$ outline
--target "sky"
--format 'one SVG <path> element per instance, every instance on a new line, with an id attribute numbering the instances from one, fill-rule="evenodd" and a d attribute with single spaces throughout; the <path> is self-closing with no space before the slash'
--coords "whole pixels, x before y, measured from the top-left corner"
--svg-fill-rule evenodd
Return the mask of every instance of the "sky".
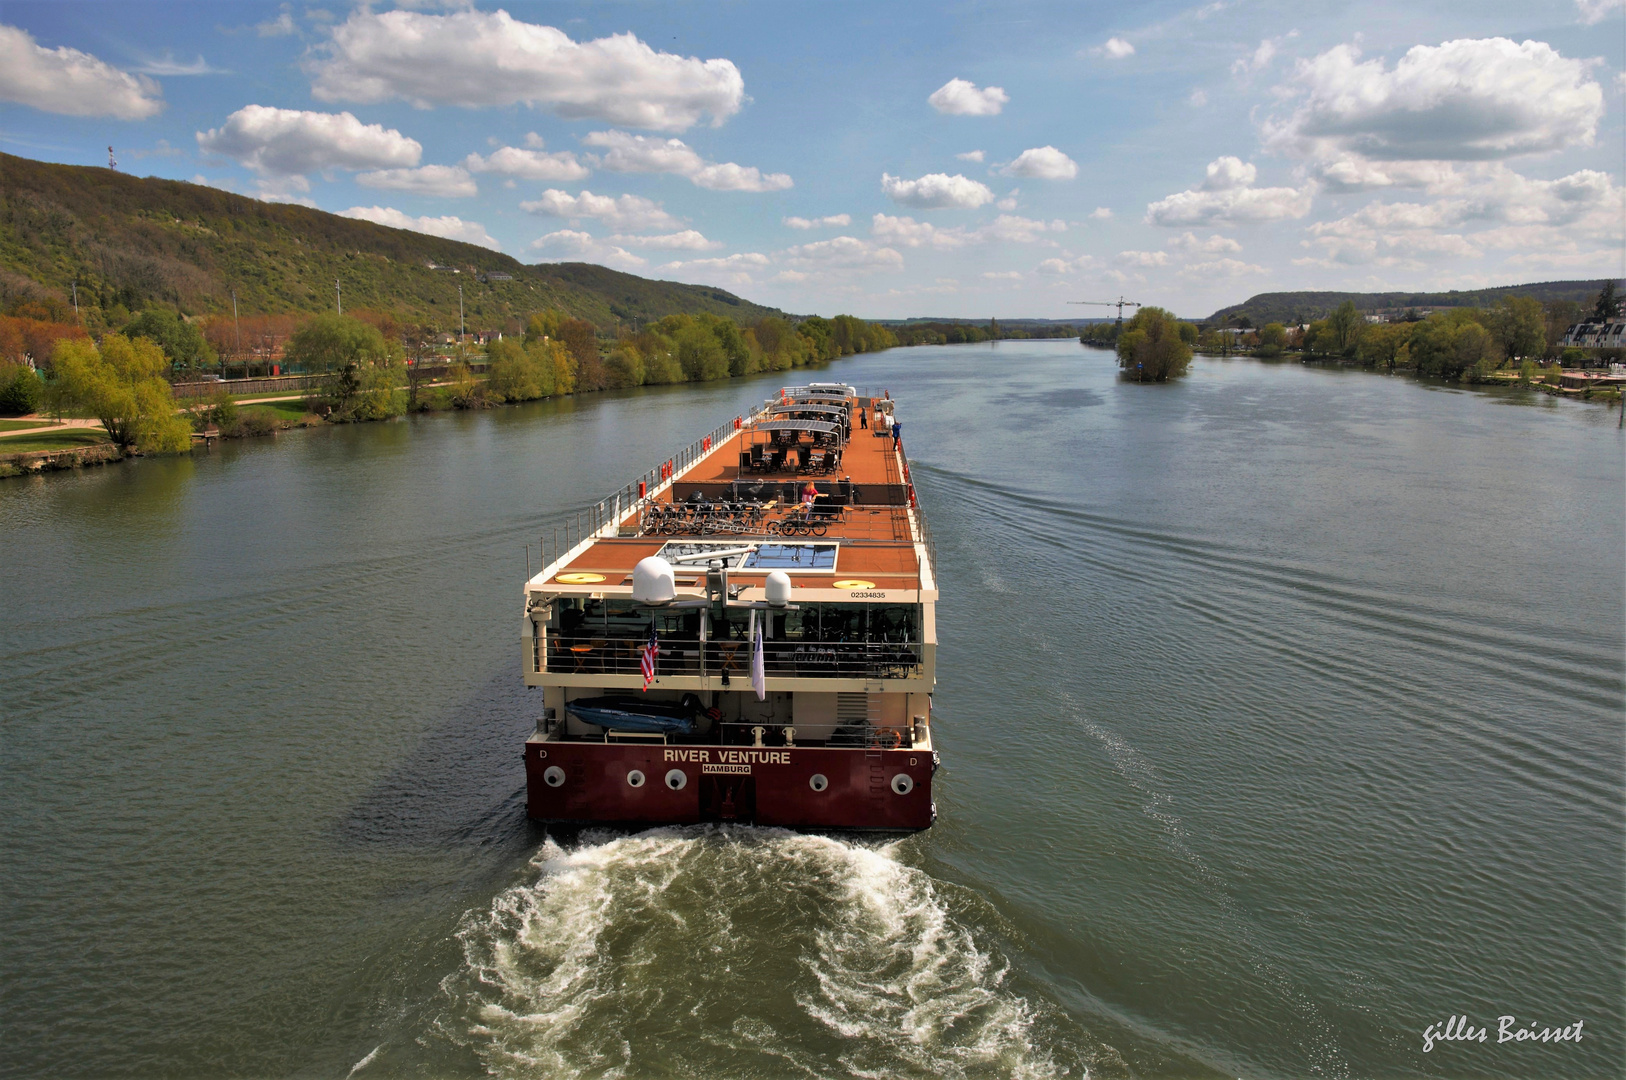
<path id="1" fill-rule="evenodd" d="M 1348 3 L 1217 1 L 1193 3 L 509 3 L 6 2 L 0 9 L 0 150 L 40 160 L 106 166 L 110 145 L 122 172 L 184 180 L 480 244 L 526 262 L 589 261 L 649 277 L 716 285 L 784 311 L 869 317 L 1076 318 L 1112 312 L 1067 301 L 1126 298 L 1196 318 L 1265 290 L 1443 290 L 1626 274 L 1625 0 Z"/>

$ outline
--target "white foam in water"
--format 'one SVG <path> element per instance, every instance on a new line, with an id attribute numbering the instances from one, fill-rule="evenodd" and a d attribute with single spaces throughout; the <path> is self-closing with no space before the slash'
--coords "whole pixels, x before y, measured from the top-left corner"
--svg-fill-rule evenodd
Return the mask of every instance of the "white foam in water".
<path id="1" fill-rule="evenodd" d="M 855 1076 L 1057 1076 L 1069 1071 L 1036 1044 L 1037 1007 L 1007 985 L 1010 965 L 953 914 L 930 876 L 895 859 L 892 848 L 766 829 L 693 827 L 588 839 L 567 850 L 549 839 L 533 861 L 537 880 L 502 892 L 485 912 L 469 913 L 459 931 L 468 968 L 445 981 L 454 1004 L 441 1032 L 478 1055 L 493 1074 L 512 1076 L 620 1076 L 645 1074 Z"/>

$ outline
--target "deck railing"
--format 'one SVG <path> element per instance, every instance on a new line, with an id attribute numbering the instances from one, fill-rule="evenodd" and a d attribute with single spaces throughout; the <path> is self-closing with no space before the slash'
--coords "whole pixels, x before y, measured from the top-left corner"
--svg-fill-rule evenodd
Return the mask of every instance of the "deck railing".
<path id="1" fill-rule="evenodd" d="M 681 449 L 667 461 L 663 461 L 596 503 L 568 512 L 539 541 L 542 569 L 560 559 L 591 538 L 597 537 L 649 501 L 703 457 L 719 447 L 735 430 L 735 418 L 731 419 Z M 739 414 L 741 425 L 748 425 L 771 405 L 770 401 Z M 640 483 L 644 490 L 639 494 Z"/>
<path id="2" fill-rule="evenodd" d="M 764 676 L 775 678 L 909 679 L 921 675 L 924 649 L 919 643 L 764 641 Z M 553 637 L 529 639 L 531 670 L 560 674 L 642 675 L 642 652 L 648 638 Z M 661 638 L 656 675 L 728 677 L 731 684 L 749 686 L 751 662 L 750 642 L 733 640 L 700 642 L 694 639 Z"/>

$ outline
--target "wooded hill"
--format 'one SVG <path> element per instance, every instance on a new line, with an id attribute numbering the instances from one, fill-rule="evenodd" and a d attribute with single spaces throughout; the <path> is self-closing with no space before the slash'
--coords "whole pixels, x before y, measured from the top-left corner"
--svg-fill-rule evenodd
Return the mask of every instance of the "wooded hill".
<path id="1" fill-rule="evenodd" d="M 242 314 L 312 313 L 333 308 L 335 278 L 341 282 L 345 309 L 371 309 L 456 331 L 460 284 L 468 330 L 497 329 L 542 309 L 556 309 L 606 330 L 681 313 L 726 315 L 743 324 L 781 313 L 712 287 L 651 280 L 588 263 L 527 264 L 483 247 L 374 224 L 296 205 L 270 203 L 191 183 L 131 176 L 106 168 L 51 164 L 0 153 L 0 305 L 43 287 L 66 301 L 73 281 L 93 325 L 101 311 L 136 311 L 158 300 L 188 315 L 231 313 L 233 287 Z M 481 281 L 488 271 L 510 275 L 513 280 Z"/>
<path id="2" fill-rule="evenodd" d="M 1362 312 L 1412 309 L 1425 310 L 1466 307 L 1489 307 L 1502 297 L 1513 296 L 1526 297 L 1542 301 L 1574 301 L 1590 306 L 1603 284 L 1603 279 L 1581 281 L 1557 281 L 1495 287 L 1477 290 L 1438 292 L 1279 292 L 1258 294 L 1241 303 L 1217 310 L 1206 322 L 1217 323 L 1244 315 L 1255 328 L 1277 321 L 1286 325 L 1300 325 L 1324 318 L 1346 301 L 1350 301 Z"/>

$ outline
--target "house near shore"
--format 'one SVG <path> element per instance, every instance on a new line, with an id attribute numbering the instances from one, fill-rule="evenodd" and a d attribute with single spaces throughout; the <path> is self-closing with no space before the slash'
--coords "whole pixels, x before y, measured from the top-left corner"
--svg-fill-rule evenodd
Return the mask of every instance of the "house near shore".
<path id="1" fill-rule="evenodd" d="M 1595 322 L 1591 321 L 1575 324 L 1568 328 L 1560 344 L 1567 347 L 1594 348 L 1626 348 L 1626 320 L 1612 320 L 1605 322 Z"/>

